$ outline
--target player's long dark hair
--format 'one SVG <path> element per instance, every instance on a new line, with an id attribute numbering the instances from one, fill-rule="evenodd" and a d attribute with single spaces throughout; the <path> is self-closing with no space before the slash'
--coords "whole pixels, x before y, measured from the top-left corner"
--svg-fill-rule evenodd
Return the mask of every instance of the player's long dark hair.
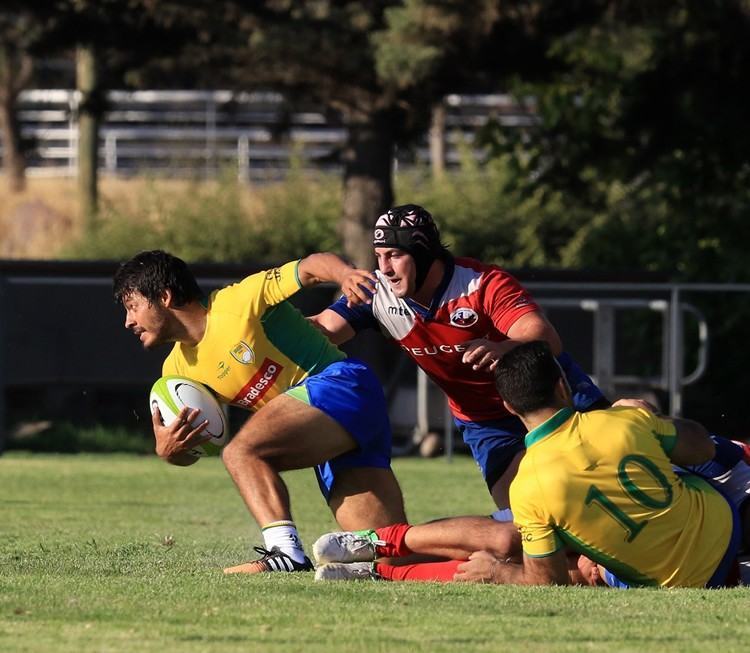
<path id="1" fill-rule="evenodd" d="M 203 294 L 195 278 L 184 261 L 162 250 L 143 251 L 120 265 L 113 278 L 113 289 L 115 301 L 120 303 L 134 292 L 140 293 L 151 303 L 159 300 L 166 289 L 170 290 L 175 306 L 181 306 L 188 302 L 201 299 Z"/>
<path id="2" fill-rule="evenodd" d="M 503 398 L 517 413 L 524 415 L 545 408 L 552 407 L 556 404 L 555 387 L 562 374 L 561 368 L 546 342 L 542 341 L 532 341 L 516 346 L 502 357 L 495 370 L 495 381 L 498 392 Z"/>

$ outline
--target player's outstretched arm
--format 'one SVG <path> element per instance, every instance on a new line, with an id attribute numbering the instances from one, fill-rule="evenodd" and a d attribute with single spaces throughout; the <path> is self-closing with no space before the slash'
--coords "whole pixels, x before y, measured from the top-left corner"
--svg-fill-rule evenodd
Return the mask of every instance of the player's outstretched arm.
<path id="1" fill-rule="evenodd" d="M 536 558 L 524 555 L 523 563 L 519 564 L 501 561 L 485 551 L 474 552 L 467 562 L 458 565 L 454 580 L 459 581 L 502 584 L 535 585 L 569 585 L 571 581 L 568 571 L 567 557 L 563 549 L 548 556 Z"/>

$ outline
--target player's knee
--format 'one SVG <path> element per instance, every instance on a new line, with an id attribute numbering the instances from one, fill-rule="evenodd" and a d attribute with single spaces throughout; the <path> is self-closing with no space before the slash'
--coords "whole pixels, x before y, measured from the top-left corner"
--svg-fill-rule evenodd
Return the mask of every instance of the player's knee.
<path id="1" fill-rule="evenodd" d="M 254 459 L 262 458 L 262 452 L 252 443 L 236 437 L 225 446 L 222 452 L 222 460 L 226 468 L 231 470 L 240 466 L 245 466 Z"/>

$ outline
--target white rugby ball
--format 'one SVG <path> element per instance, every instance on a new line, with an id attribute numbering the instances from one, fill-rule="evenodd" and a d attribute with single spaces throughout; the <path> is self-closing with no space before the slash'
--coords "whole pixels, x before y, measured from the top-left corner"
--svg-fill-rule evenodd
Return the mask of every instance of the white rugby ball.
<path id="1" fill-rule="evenodd" d="M 208 423 L 203 432 L 211 436 L 210 440 L 189 450 L 188 453 L 196 457 L 219 454 L 222 448 L 229 440 L 228 426 L 223 408 L 214 395 L 205 385 L 185 377 L 171 375 L 159 378 L 152 386 L 149 398 L 149 408 L 152 413 L 154 404 L 158 405 L 164 425 L 169 425 L 174 421 L 183 407 L 197 408 L 201 411 L 193 423 L 197 425 L 207 419 Z"/>

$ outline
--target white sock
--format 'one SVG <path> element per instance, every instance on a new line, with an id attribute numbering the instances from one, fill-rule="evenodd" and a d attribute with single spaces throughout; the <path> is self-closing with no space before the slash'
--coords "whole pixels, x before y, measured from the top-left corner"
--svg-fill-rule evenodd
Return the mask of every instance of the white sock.
<path id="1" fill-rule="evenodd" d="M 293 521 L 281 521 L 273 522 L 262 528 L 262 533 L 266 549 L 270 550 L 275 546 L 290 557 L 296 562 L 303 563 L 305 558 L 304 550 L 295 525 Z"/>

